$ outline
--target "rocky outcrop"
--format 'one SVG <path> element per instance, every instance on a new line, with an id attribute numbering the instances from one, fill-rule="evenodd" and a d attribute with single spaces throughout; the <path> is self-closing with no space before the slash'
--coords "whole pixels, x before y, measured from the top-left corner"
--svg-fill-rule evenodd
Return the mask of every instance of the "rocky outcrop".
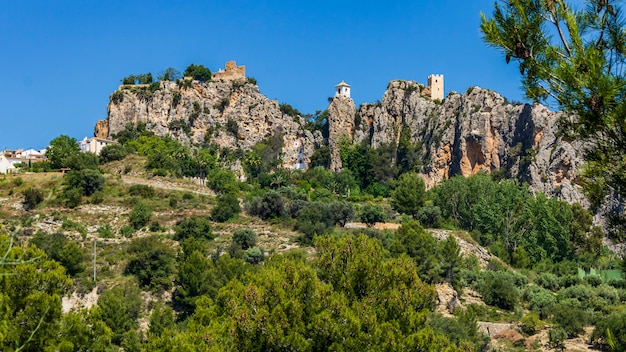
<path id="1" fill-rule="evenodd" d="M 409 133 L 411 142 L 419 147 L 423 172 L 428 187 L 432 187 L 444 179 L 456 175 L 469 176 L 481 171 L 490 172 L 498 171 L 528 183 L 533 191 L 540 191 L 567 201 L 586 203 L 585 199 L 576 183 L 577 173 L 583 162 L 581 145 L 564 140 L 558 133 L 559 113 L 552 112 L 542 105 L 512 104 L 495 92 L 475 87 L 464 94 L 451 93 L 441 104 L 423 97 L 420 91 L 423 86 L 411 81 L 391 81 L 380 103 L 363 105 L 359 108 L 355 122 L 354 143 L 368 142 L 375 148 L 384 145 L 397 145 L 403 132 Z"/>
<path id="2" fill-rule="evenodd" d="M 348 141 L 352 141 L 354 136 L 354 130 L 356 107 L 354 102 L 350 97 L 339 95 L 333 98 L 328 108 L 329 124 L 329 134 L 328 141 L 330 152 L 330 170 L 337 171 L 342 168 L 339 146 L 343 139 L 347 139 Z"/>
<path id="3" fill-rule="evenodd" d="M 314 150 L 324 142 L 320 132 L 314 133 L 303 128 L 305 122 L 302 117 L 294 117 L 283 114 L 279 108 L 278 103 L 269 99 L 260 93 L 258 87 L 254 84 L 242 81 L 201 82 L 184 80 L 177 82 L 167 81 L 156 83 L 151 86 L 122 86 L 110 96 L 107 119 L 96 123 L 96 134 L 101 137 L 105 135 L 110 138 L 130 124 L 146 123 L 147 128 L 159 136 L 170 136 L 186 144 L 200 145 L 206 143 L 211 143 L 223 148 L 248 150 L 268 137 L 278 135 L 282 136 L 283 147 L 281 156 L 285 167 L 296 168 L 306 167 Z"/>
<path id="4" fill-rule="evenodd" d="M 344 137 L 353 143 L 369 143 L 373 149 L 383 146 L 396 147 L 407 138 L 419 154 L 420 170 L 424 175 L 428 187 L 432 187 L 444 179 L 457 175 L 469 176 L 481 171 L 501 173 L 528 183 L 531 189 L 571 202 L 587 203 L 576 184 L 577 173 L 583 162 L 581 145 L 564 140 L 559 134 L 558 127 L 559 114 L 539 105 L 512 104 L 495 92 L 475 87 L 463 94 L 451 93 L 441 102 L 424 97 L 424 86 L 413 81 L 391 81 L 380 102 L 373 104 L 364 104 L 357 110 L 352 99 L 341 95 L 334 97 L 328 109 L 329 121 L 328 143 L 331 154 L 331 170 L 343 168 L 338 147 Z M 304 128 L 305 122 L 302 117 L 283 114 L 277 103 L 262 95 L 256 85 L 242 80 L 200 83 L 185 80 L 178 82 L 163 82 L 141 86 L 123 86 L 111 95 L 107 119 L 96 124 L 97 137 L 111 137 L 125 128 L 128 124 L 146 123 L 148 128 L 160 136 L 169 135 L 187 144 L 216 144 L 223 148 L 248 150 L 270 136 L 281 135 L 283 167 L 306 168 L 314 151 L 325 143 L 319 131 L 312 132 Z M 389 163 L 397 162 L 393 156 Z"/>

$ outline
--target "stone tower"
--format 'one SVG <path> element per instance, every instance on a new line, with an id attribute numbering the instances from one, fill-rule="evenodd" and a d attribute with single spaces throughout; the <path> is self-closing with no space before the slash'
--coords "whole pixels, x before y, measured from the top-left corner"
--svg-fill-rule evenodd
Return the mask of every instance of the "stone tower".
<path id="1" fill-rule="evenodd" d="M 444 78 L 443 74 L 432 74 L 428 76 L 428 86 L 430 89 L 430 98 L 434 100 L 444 100 Z"/>
<path id="2" fill-rule="evenodd" d="M 350 98 L 350 85 L 349 85 L 342 80 L 339 84 L 335 86 L 336 90 L 335 91 L 335 97 L 340 96 L 344 96 Z"/>

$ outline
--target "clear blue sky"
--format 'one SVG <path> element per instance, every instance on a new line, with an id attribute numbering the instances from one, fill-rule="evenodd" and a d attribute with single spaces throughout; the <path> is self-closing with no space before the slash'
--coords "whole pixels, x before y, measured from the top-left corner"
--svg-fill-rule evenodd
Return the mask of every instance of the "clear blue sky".
<path id="1" fill-rule="evenodd" d="M 92 135 L 95 122 L 106 117 L 108 98 L 125 75 L 149 72 L 156 74 L 170 66 L 182 70 L 191 63 L 202 64 L 215 71 L 231 59 L 247 67 L 247 75 L 256 78 L 262 93 L 307 113 L 325 109 L 337 83 L 344 80 L 352 86 L 352 97 L 358 104 L 380 100 L 389 81 L 395 79 L 415 80 L 424 84 L 429 73 L 444 73 L 446 94 L 452 90 L 462 92 L 474 85 L 496 90 L 511 100 L 523 100 L 516 65 L 506 65 L 497 52 L 483 43 L 479 31 L 480 12 L 492 13 L 493 0 L 351 1 L 174 1 L 54 1 L 0 1 L 0 66 L 4 72 L 0 81 L 0 148 L 43 148 L 56 136 L 64 134 L 80 139 Z"/>

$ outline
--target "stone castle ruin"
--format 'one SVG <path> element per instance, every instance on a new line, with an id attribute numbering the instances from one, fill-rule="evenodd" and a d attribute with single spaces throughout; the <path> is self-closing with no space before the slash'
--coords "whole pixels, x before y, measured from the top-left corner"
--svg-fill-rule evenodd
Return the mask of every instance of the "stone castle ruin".
<path id="1" fill-rule="evenodd" d="M 230 61 L 226 63 L 225 71 L 220 69 L 216 72 L 212 72 L 212 80 L 217 81 L 231 81 L 244 80 L 246 79 L 245 70 L 245 66 L 237 66 L 235 61 Z"/>

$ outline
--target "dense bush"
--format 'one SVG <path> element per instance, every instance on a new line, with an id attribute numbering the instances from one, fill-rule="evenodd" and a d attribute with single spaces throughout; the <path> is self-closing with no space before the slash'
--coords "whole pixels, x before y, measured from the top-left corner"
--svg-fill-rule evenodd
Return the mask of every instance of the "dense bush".
<path id="1" fill-rule="evenodd" d="M 140 196 L 143 198 L 152 199 L 155 195 L 155 189 L 152 187 L 148 185 L 136 184 L 130 186 L 128 191 L 131 196 Z"/>
<path id="2" fill-rule="evenodd" d="M 24 197 L 23 206 L 25 210 L 31 210 L 33 209 L 44 200 L 43 192 L 36 188 L 30 187 L 23 192 Z"/>
<path id="3" fill-rule="evenodd" d="M 39 232 L 32 238 L 31 242 L 46 253 L 48 257 L 57 261 L 66 268 L 66 270 L 72 277 L 84 271 L 85 252 L 76 242 L 70 241 L 63 233 L 47 234 Z"/>
<path id="4" fill-rule="evenodd" d="M 106 163 L 119 160 L 123 160 L 128 154 L 128 152 L 124 146 L 120 143 L 113 143 L 102 148 L 100 152 L 99 157 L 101 163 Z"/>
<path id="5" fill-rule="evenodd" d="M 98 191 L 101 191 L 104 187 L 105 180 L 102 174 L 96 169 L 91 169 L 89 168 L 78 171 L 74 170 L 67 173 L 64 177 L 69 188 L 79 189 L 82 195 L 89 196 Z"/>
<path id="6" fill-rule="evenodd" d="M 191 64 L 185 70 L 183 75 L 193 77 L 193 79 L 203 82 L 207 82 L 211 80 L 211 71 L 203 65 L 199 65 Z"/>
<path id="7" fill-rule="evenodd" d="M 511 310 L 515 308 L 520 296 L 519 291 L 515 284 L 515 278 L 511 273 L 502 271 L 484 271 L 479 275 L 478 290 L 483 297 L 484 302 L 489 305 L 493 305 L 506 310 Z"/>
<path id="8" fill-rule="evenodd" d="M 151 217 L 153 212 L 151 208 L 142 202 L 138 202 L 131 211 L 129 215 L 129 222 L 130 226 L 136 230 L 138 230 L 147 225 Z"/>
<path id="9" fill-rule="evenodd" d="M 243 258 L 245 261 L 251 264 L 257 264 L 261 263 L 264 259 L 265 255 L 262 249 L 258 247 L 252 247 L 254 248 L 250 248 L 244 253 Z"/>
<path id="10" fill-rule="evenodd" d="M 246 205 L 246 210 L 250 215 L 257 216 L 265 220 L 272 218 L 276 218 L 284 216 L 286 212 L 284 199 L 277 191 L 269 191 L 259 198 L 258 196 L 251 199 Z"/>
<path id="11" fill-rule="evenodd" d="M 257 235 L 252 229 L 246 228 L 244 229 L 238 229 L 233 232 L 232 242 L 232 246 L 243 250 L 247 250 L 255 246 L 257 241 Z"/>
<path id="12" fill-rule="evenodd" d="M 384 211 L 380 206 L 376 205 L 366 204 L 361 208 L 360 215 L 360 220 L 366 224 L 371 227 L 378 222 L 384 222 L 386 219 L 386 215 Z"/>
<path id="13" fill-rule="evenodd" d="M 178 222 L 175 227 L 175 239 L 179 241 L 189 238 L 194 238 L 212 240 L 214 236 L 211 229 L 211 220 L 207 217 L 196 216 L 192 216 Z"/>
<path id="14" fill-rule="evenodd" d="M 174 264 L 175 252 L 170 245 L 164 243 L 154 236 L 133 239 L 128 248 L 128 252 L 130 259 L 124 272 L 135 276 L 141 286 L 156 291 L 166 290 L 172 286 L 172 280 L 170 277 L 174 271 Z"/>
<path id="15" fill-rule="evenodd" d="M 217 202 L 211 212 L 211 217 L 214 221 L 221 222 L 225 222 L 237 216 L 241 211 L 239 200 L 235 194 L 231 193 L 225 193 L 217 196 Z"/>
<path id="16" fill-rule="evenodd" d="M 98 298 L 97 311 L 102 320 L 113 333 L 112 342 L 119 345 L 122 341 L 123 335 L 129 331 L 135 331 L 139 326 L 138 319 L 140 315 L 142 306 L 141 291 L 136 287 L 128 284 L 121 286 L 117 286 L 107 290 Z"/>

